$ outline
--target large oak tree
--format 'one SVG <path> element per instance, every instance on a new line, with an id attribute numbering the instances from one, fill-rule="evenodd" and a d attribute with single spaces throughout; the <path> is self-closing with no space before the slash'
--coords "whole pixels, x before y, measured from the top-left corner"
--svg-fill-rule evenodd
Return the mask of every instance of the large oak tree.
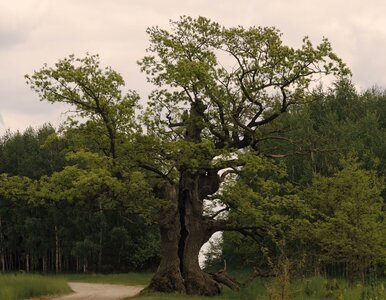
<path id="1" fill-rule="evenodd" d="M 155 90 L 151 93 L 141 120 L 146 133 L 142 133 L 134 121 L 133 113 L 137 98 L 135 92 L 123 97 L 121 90 L 123 81 L 119 74 L 110 69 L 100 70 L 98 57 L 88 56 L 84 59 L 67 58 L 60 61 L 52 68 L 46 66 L 27 78 L 33 89 L 37 91 L 43 100 L 54 102 L 65 102 L 75 106 L 77 113 L 90 121 L 82 127 L 86 129 L 94 128 L 99 135 L 106 154 L 112 161 L 113 175 L 122 181 L 135 167 L 154 174 L 151 182 L 157 198 L 167 201 L 166 209 L 160 209 L 153 219 L 159 223 L 161 238 L 161 263 L 149 286 L 151 290 L 166 292 L 185 292 L 191 294 L 214 295 L 220 293 L 219 278 L 205 273 L 199 268 L 198 255 L 201 247 L 215 232 L 227 230 L 244 231 L 256 227 L 256 218 L 249 217 L 248 206 L 242 197 L 228 201 L 221 196 L 221 182 L 231 173 L 236 173 L 246 164 L 258 164 L 261 160 L 258 155 L 273 156 L 277 154 L 261 146 L 266 139 L 279 138 L 271 124 L 291 106 L 306 102 L 312 82 L 328 74 L 339 76 L 350 73 L 342 62 L 333 52 L 329 42 L 324 39 L 318 46 L 313 46 L 309 39 L 305 38 L 300 48 L 296 49 L 283 45 L 280 32 L 274 28 L 253 27 L 246 29 L 242 27 L 226 28 L 205 18 L 181 17 L 179 21 L 171 22 L 170 30 L 153 27 L 149 28 L 150 45 L 146 56 L 138 62 L 151 83 L 155 84 Z M 221 204 L 223 208 L 217 212 L 205 212 L 204 200 Z M 225 217 L 220 213 L 228 210 L 238 212 L 246 217 Z"/>

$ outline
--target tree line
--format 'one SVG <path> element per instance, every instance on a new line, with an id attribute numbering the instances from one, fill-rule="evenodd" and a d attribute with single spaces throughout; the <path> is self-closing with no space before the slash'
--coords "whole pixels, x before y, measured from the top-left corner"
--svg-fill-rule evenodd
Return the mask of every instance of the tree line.
<path id="1" fill-rule="evenodd" d="M 159 234 L 154 226 L 144 226 L 145 221 L 124 208 L 104 207 L 92 198 L 75 201 L 60 197 L 56 202 L 42 199 L 38 201 L 32 199 L 32 193 L 36 192 L 33 181 L 42 180 L 63 169 L 67 162 L 65 157 L 68 150 L 64 136 L 60 140 L 55 129 L 49 124 L 37 129 L 29 128 L 22 132 L 8 132 L 1 137 L 0 148 L 0 167 L 2 179 L 1 193 L 0 208 L 0 268 L 2 272 L 18 271 L 51 273 L 70 272 L 119 272 L 154 269 L 159 261 L 158 247 L 159 243 Z"/>
<path id="2" fill-rule="evenodd" d="M 385 269 L 386 246 L 385 195 L 385 184 L 386 158 L 385 153 L 386 141 L 385 112 L 386 96 L 385 91 L 373 88 L 359 94 L 349 80 L 343 80 L 335 83 L 329 91 L 315 90 L 309 104 L 290 111 L 281 121 L 280 130 L 285 130 L 280 139 L 264 146 L 275 148 L 277 158 L 276 163 L 282 173 L 268 174 L 262 169 L 264 179 L 261 184 L 256 184 L 261 176 L 258 169 L 254 178 L 247 175 L 245 183 L 239 183 L 241 191 L 232 186 L 232 193 L 238 194 L 250 190 L 260 194 L 275 188 L 275 197 L 254 200 L 260 214 L 258 218 L 263 221 L 261 228 L 251 230 L 248 235 L 241 236 L 234 233 L 225 233 L 221 254 L 214 256 L 218 260 L 227 260 L 229 264 L 254 267 L 262 274 L 280 271 L 279 267 L 285 262 L 295 275 L 321 275 L 347 277 L 350 281 L 359 280 L 366 281 L 371 272 L 383 276 Z M 291 185 L 288 189 L 283 189 L 283 177 L 286 184 Z M 284 147 L 289 155 L 281 156 Z M 291 201 L 285 198 L 292 196 Z M 273 167 L 267 169 L 272 172 Z"/>
<path id="3" fill-rule="evenodd" d="M 327 38 L 315 46 L 306 37 L 298 50 L 284 45 L 279 30 L 269 27 L 227 28 L 203 17 L 193 18 L 184 16 L 170 24 L 170 30 L 150 26 L 148 54 L 137 63 L 154 88 L 143 108 L 138 93 L 126 89 L 122 76 L 109 67 L 102 67 L 98 55 L 87 55 L 81 59 L 72 55 L 60 60 L 52 67 L 46 65 L 25 78 L 42 101 L 71 105 L 67 120 L 57 132 L 49 126 L 20 133 L 9 133 L 2 138 L 1 217 L 1 255 L 3 269 L 54 270 L 126 270 L 159 264 L 148 290 L 208 295 L 217 295 L 230 278 L 223 272 L 209 274 L 201 270 L 198 261 L 199 248 L 217 231 L 225 232 L 222 256 L 231 262 L 241 258 L 261 273 L 299 266 L 299 272 L 340 273 L 350 277 L 365 276 L 371 267 L 383 267 L 385 244 L 383 184 L 384 159 L 383 94 L 375 89 L 359 95 L 349 81 L 350 70 L 334 52 Z M 313 88 L 314 82 L 329 75 L 336 84 L 329 89 Z"/>

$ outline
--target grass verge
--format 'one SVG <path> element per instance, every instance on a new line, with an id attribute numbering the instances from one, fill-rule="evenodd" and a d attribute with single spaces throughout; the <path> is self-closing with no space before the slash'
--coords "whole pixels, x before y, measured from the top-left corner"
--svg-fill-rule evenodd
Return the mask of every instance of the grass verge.
<path id="1" fill-rule="evenodd" d="M 371 286 L 365 286 L 358 284 L 351 286 L 344 280 L 327 279 L 322 277 L 313 277 L 309 278 L 302 278 L 294 280 L 288 285 L 283 285 L 275 279 L 256 279 L 250 284 L 237 291 L 233 291 L 224 287 L 222 296 L 212 297 L 189 296 L 178 294 L 172 294 L 146 293 L 129 299 L 142 300 L 164 300 L 168 299 L 173 300 L 324 300 L 328 299 L 333 300 L 347 300 L 378 299 L 376 300 L 386 299 L 386 291 L 384 291 L 385 282 L 379 282 L 375 285 Z"/>
<path id="2" fill-rule="evenodd" d="M 0 300 L 8 300 L 27 299 L 32 297 L 36 297 L 46 295 L 54 295 L 70 293 L 71 290 L 67 283 L 66 279 L 59 277 L 50 277 L 38 275 L 30 274 L 0 274 Z"/>

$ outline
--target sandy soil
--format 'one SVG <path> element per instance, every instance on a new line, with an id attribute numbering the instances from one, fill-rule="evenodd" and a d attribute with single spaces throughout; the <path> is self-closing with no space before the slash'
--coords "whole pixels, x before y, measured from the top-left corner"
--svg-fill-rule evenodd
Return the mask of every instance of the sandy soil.
<path id="1" fill-rule="evenodd" d="M 120 285 L 104 284 L 82 283 L 70 282 L 69 285 L 75 293 L 68 295 L 50 299 L 55 300 L 86 300 L 84 299 L 93 300 L 114 300 L 123 299 L 127 297 L 134 296 L 140 292 L 144 287 L 140 286 L 128 286 Z"/>

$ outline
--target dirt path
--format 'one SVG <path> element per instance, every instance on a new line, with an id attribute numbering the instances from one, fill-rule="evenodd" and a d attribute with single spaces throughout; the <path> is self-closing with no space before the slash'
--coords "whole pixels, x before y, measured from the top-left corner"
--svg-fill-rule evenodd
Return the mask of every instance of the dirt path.
<path id="1" fill-rule="evenodd" d="M 127 297 L 134 296 L 140 292 L 144 288 L 141 286 L 128 286 L 120 285 L 104 284 L 82 283 L 70 282 L 69 285 L 75 293 L 68 295 L 51 299 L 54 300 L 115 300 L 123 299 Z"/>

